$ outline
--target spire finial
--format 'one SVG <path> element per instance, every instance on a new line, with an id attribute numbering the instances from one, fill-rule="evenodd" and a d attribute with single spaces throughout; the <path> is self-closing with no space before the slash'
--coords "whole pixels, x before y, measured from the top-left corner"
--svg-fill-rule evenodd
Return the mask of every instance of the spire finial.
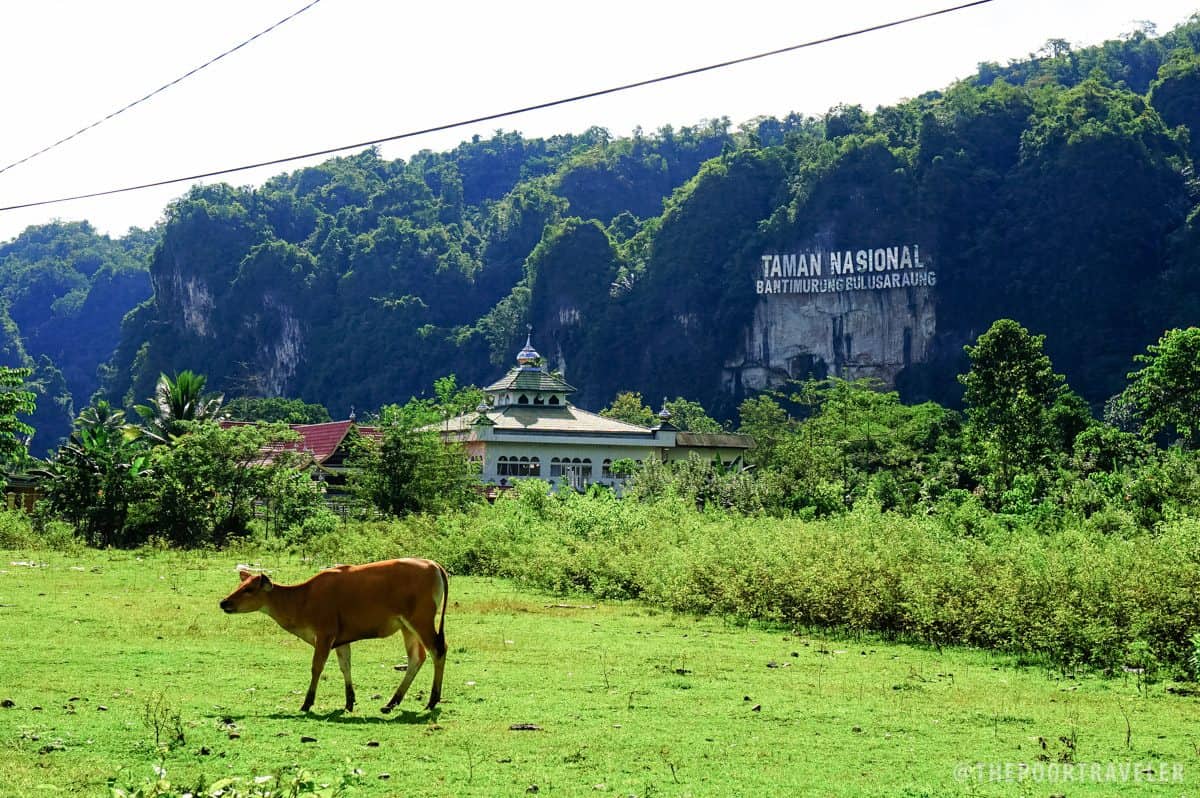
<path id="1" fill-rule="evenodd" d="M 476 409 L 477 415 L 472 425 L 477 425 L 494 426 L 494 422 L 489 418 L 488 413 L 490 407 L 486 400 L 481 400 Z"/>
<path id="2" fill-rule="evenodd" d="M 540 354 L 534 349 L 531 342 L 532 330 L 532 325 L 527 323 L 527 340 L 523 349 L 518 353 L 517 358 L 518 364 L 523 367 L 536 368 L 541 358 Z"/>

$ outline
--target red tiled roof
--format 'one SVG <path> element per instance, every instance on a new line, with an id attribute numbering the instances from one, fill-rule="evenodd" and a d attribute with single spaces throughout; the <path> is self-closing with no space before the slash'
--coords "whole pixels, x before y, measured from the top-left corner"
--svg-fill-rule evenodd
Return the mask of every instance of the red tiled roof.
<path id="1" fill-rule="evenodd" d="M 300 441 L 283 445 L 272 445 L 267 449 L 295 451 L 309 454 L 317 464 L 322 464 L 337 451 L 352 426 L 356 426 L 357 432 L 365 437 L 378 440 L 383 436 L 377 427 L 357 426 L 351 420 L 313 424 L 289 424 L 289 428 L 300 435 Z M 220 423 L 225 428 L 250 424 L 252 422 L 231 421 L 225 420 Z"/>
<path id="2" fill-rule="evenodd" d="M 345 437 L 353 423 L 353 421 L 343 421 L 318 424 L 298 425 L 289 425 L 291 429 L 301 435 L 302 441 L 298 444 L 301 449 L 311 453 L 317 463 L 322 463 L 334 453 Z"/>

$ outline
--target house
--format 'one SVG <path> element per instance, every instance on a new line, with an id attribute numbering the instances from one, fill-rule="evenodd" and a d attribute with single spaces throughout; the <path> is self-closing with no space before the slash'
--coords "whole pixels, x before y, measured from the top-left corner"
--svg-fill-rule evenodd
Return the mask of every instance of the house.
<path id="1" fill-rule="evenodd" d="M 482 482 L 505 488 L 520 478 L 540 478 L 556 489 L 567 485 L 579 491 L 596 482 L 619 490 L 624 482 L 622 465 L 630 461 L 639 464 L 653 457 L 665 462 L 687 459 L 694 454 L 709 461 L 719 458 L 727 467 L 741 467 L 745 452 L 755 445 L 749 436 L 727 433 L 691 433 L 675 428 L 665 407 L 658 415 L 660 423 L 650 428 L 594 414 L 570 404 L 569 397 L 576 389 L 541 366 L 541 358 L 528 338 L 525 347 L 517 354 L 517 365 L 502 378 L 483 389 L 489 400 L 473 411 L 426 428 L 439 431 L 444 440 L 462 442 L 469 457 L 479 463 Z"/>
<path id="2" fill-rule="evenodd" d="M 3 490 L 6 508 L 10 510 L 22 510 L 27 513 L 33 512 L 38 501 L 44 497 L 44 492 L 41 486 L 40 477 L 27 472 L 7 474 Z"/>
<path id="3" fill-rule="evenodd" d="M 264 459 L 269 460 L 275 452 L 285 451 L 297 453 L 311 458 L 303 466 L 311 468 L 314 478 L 324 483 L 329 494 L 339 494 L 344 492 L 347 468 L 346 461 L 351 456 L 355 437 L 360 436 L 378 441 L 381 437 L 381 430 L 372 426 L 357 425 L 353 413 L 348 420 L 311 424 L 293 424 L 288 427 L 299 436 L 298 441 L 274 444 L 263 452 Z M 222 420 L 220 425 L 224 428 L 254 424 L 250 422 Z"/>

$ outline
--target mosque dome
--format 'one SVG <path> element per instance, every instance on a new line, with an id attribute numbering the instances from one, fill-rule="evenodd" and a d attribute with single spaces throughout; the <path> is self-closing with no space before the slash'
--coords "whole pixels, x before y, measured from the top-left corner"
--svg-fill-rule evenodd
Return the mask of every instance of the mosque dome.
<path id="1" fill-rule="evenodd" d="M 531 333 L 527 336 L 527 340 L 524 347 L 517 355 L 517 362 L 521 367 L 530 368 L 537 368 L 542 356 L 533 348 L 531 341 Z"/>

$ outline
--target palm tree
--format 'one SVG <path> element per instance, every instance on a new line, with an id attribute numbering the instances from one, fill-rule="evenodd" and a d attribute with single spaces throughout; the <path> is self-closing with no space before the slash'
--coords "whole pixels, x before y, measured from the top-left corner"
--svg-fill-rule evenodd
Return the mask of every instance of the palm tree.
<path id="1" fill-rule="evenodd" d="M 104 400 L 98 400 L 93 404 L 82 410 L 75 422 L 76 428 L 94 431 L 101 429 L 111 432 L 123 430 L 127 425 L 124 412 Z"/>
<path id="2" fill-rule="evenodd" d="M 183 432 L 181 422 L 217 419 L 223 400 L 223 394 L 204 396 L 203 391 L 206 381 L 205 376 L 186 370 L 177 374 L 173 380 L 165 374 L 161 374 L 150 403 L 133 408 L 143 420 L 146 435 L 157 443 L 166 443 Z"/>

